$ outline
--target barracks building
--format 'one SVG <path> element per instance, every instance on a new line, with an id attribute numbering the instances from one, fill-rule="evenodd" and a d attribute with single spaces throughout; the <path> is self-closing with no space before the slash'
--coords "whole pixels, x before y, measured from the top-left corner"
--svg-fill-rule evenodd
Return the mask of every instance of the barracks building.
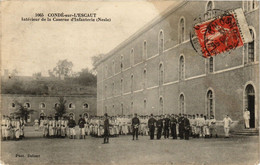
<path id="1" fill-rule="evenodd" d="M 185 1 L 170 9 L 165 12 L 138 31 L 132 36 L 103 57 L 97 64 L 97 114 L 101 115 L 106 112 L 110 115 L 117 115 L 138 113 L 139 115 L 146 114 L 180 114 L 178 113 L 214 115 L 217 120 L 222 120 L 225 114 L 230 115 L 231 119 L 243 125 L 243 113 L 246 107 L 250 112 L 250 128 L 258 128 L 259 114 L 259 14 L 259 10 L 258 1 L 252 1 Z M 193 31 L 194 19 L 202 15 L 206 19 L 214 17 L 214 9 L 219 9 L 223 11 L 232 10 L 233 9 L 242 8 L 252 36 L 253 41 L 229 52 L 224 53 L 208 58 L 204 58 L 196 53 L 191 44 L 190 39 L 190 32 Z"/>
<path id="2" fill-rule="evenodd" d="M 34 120 L 40 118 L 44 116 L 50 116 L 54 117 L 56 112 L 54 108 L 55 107 L 59 105 L 59 96 L 28 95 L 8 94 L 2 94 L 1 97 L 1 111 L 2 115 L 10 115 L 15 112 L 16 112 L 19 107 L 17 104 L 18 103 L 22 104 L 30 110 L 34 110 L 34 112 L 28 116 L 27 122 L 30 123 L 34 123 Z M 66 109 L 66 116 L 73 116 L 73 118 L 77 121 L 78 121 L 80 113 L 82 115 L 87 114 L 93 116 L 97 115 L 96 114 L 96 97 L 92 95 L 71 95 L 67 96 L 63 96 L 66 101 L 66 105 L 65 103 Z"/>

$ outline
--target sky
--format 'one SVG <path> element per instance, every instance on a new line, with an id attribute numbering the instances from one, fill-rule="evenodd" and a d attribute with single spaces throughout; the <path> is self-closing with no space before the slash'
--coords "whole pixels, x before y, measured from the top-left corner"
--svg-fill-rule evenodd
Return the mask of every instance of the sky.
<path id="1" fill-rule="evenodd" d="M 101 1 L 39 1 L 28 1 L 8 1 L 2 2 L 1 7 L 2 16 L 1 21 L 2 38 L 1 41 L 1 63 L 2 75 L 4 69 L 8 69 L 10 73 L 13 69 L 17 69 L 19 75 L 26 76 L 30 76 L 34 73 L 41 72 L 43 76 L 48 76 L 48 70 L 54 68 L 59 60 L 66 59 L 73 62 L 73 71 L 77 72 L 84 68 L 92 69 L 92 64 L 91 57 L 100 54 L 106 54 L 154 18 L 169 7 L 178 3 L 177 1 L 119 1 L 111 1 L 107 2 Z M 96 17 L 107 18 L 111 19 L 111 22 L 89 22 L 33 21 L 21 21 L 22 17 L 27 18 L 35 17 L 35 13 L 43 13 L 45 18 L 51 13 L 62 13 L 66 14 L 75 13 L 96 13 Z"/>

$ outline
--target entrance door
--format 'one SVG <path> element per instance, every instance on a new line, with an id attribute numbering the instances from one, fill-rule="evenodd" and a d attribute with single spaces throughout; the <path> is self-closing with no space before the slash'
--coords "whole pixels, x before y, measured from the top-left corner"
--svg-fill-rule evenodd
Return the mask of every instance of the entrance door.
<path id="1" fill-rule="evenodd" d="M 250 123 L 250 128 L 255 128 L 255 96 L 253 95 L 248 95 L 248 109 L 250 112 L 250 118 L 249 125 Z"/>

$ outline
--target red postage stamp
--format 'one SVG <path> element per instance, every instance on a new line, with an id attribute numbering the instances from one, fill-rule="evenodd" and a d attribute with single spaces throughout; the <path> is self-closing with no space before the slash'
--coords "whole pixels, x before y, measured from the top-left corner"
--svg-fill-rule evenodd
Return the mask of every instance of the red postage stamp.
<path id="1" fill-rule="evenodd" d="M 202 53 L 204 57 L 208 57 L 216 55 L 230 50 L 238 47 L 243 46 L 243 43 L 239 30 L 235 17 L 236 16 L 232 13 L 231 13 L 215 19 L 199 24 L 198 24 L 194 27 L 200 44 L 201 46 Z"/>

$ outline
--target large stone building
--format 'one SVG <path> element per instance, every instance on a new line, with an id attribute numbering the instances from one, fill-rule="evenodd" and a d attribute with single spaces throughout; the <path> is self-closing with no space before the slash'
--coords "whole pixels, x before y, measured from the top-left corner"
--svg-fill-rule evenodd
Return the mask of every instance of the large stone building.
<path id="1" fill-rule="evenodd" d="M 217 120 L 222 120 L 225 114 L 229 114 L 233 120 L 239 121 L 243 121 L 243 111 L 247 106 L 251 113 L 250 128 L 257 128 L 258 124 L 259 96 L 259 9 L 258 1 L 184 1 L 161 15 L 103 57 L 97 65 L 97 114 L 101 115 L 106 112 L 112 115 L 121 114 L 131 114 L 135 112 L 139 114 L 173 114 L 184 113 L 193 114 L 202 113 L 208 115 L 213 114 Z M 219 9 L 223 11 L 242 8 L 244 12 L 253 40 L 253 41 L 227 53 L 223 53 L 210 58 L 204 58 L 198 55 L 194 50 L 190 42 L 190 32 L 193 31 L 194 19 L 200 16 L 209 17 L 214 16 L 213 9 Z"/>
<path id="2" fill-rule="evenodd" d="M 1 97 L 1 113 L 4 115 L 10 115 L 15 112 L 16 112 L 19 107 L 18 104 L 19 103 L 25 106 L 29 109 L 34 110 L 34 113 L 30 114 L 27 122 L 34 122 L 35 118 L 39 119 L 42 116 L 50 116 L 54 117 L 56 112 L 54 108 L 54 107 L 59 105 L 59 97 L 61 96 L 47 96 L 39 95 L 41 96 L 33 95 L 24 95 L 6 94 L 2 94 Z M 76 121 L 79 119 L 79 115 L 82 114 L 86 114 L 94 116 L 96 115 L 96 97 L 92 95 L 72 95 L 68 96 L 64 96 L 65 101 L 66 99 L 66 105 L 65 103 L 66 108 L 67 116 L 73 116 Z"/>

